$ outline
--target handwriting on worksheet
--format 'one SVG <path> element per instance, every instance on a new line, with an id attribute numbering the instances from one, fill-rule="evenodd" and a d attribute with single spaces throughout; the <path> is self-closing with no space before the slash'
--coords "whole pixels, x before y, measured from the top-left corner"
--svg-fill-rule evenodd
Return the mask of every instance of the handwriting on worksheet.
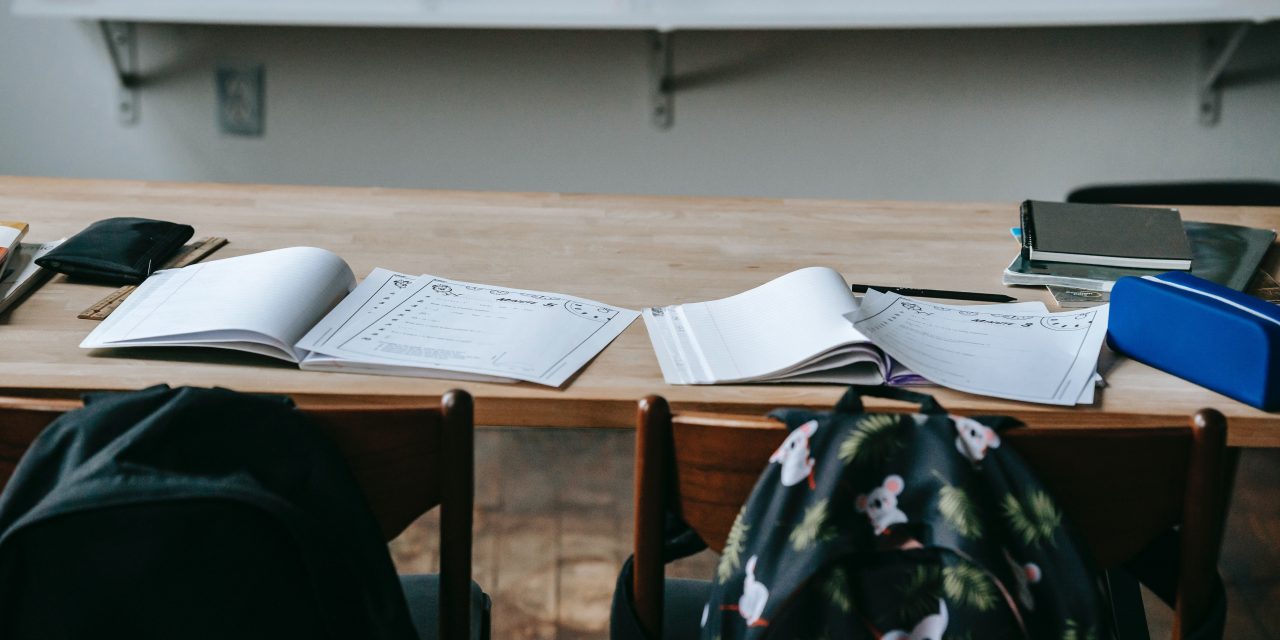
<path id="1" fill-rule="evenodd" d="M 302 346 L 315 352 L 371 364 L 436 368 L 530 381 L 559 386 L 638 316 L 635 312 L 569 296 L 461 282 L 427 275 L 414 277 L 377 270 L 355 292 L 360 305 L 337 310 Z"/>
<path id="2" fill-rule="evenodd" d="M 934 304 L 872 290 L 852 319 L 854 326 L 887 353 L 930 381 L 960 390 L 1014 399 L 1074 405 L 1094 379 L 1098 351 L 1106 332 L 1107 306 L 1077 312 L 1053 313 L 1021 310 L 1009 313 L 1003 305 L 959 306 Z"/>

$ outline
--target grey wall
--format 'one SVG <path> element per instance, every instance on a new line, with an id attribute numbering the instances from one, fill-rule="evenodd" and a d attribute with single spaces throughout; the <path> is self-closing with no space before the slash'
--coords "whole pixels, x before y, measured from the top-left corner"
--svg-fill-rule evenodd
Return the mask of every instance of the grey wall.
<path id="1" fill-rule="evenodd" d="M 676 33 L 677 117 L 673 130 L 658 132 L 648 123 L 646 38 L 643 33 L 336 29 L 150 25 L 140 28 L 141 56 L 148 83 L 142 93 L 140 123 L 120 126 L 113 110 L 114 80 L 100 35 L 92 24 L 18 17 L 0 13 L 0 174 L 181 180 L 599 192 L 966 200 L 1057 199 L 1073 186 L 1091 182 L 1238 177 L 1280 179 L 1280 78 L 1227 90 L 1220 125 L 1204 128 L 1195 117 L 1199 29 L 1191 26 L 1018 30 Z M 212 69 L 218 62 L 266 64 L 266 131 L 260 139 L 229 136 L 217 132 Z M 1234 66 L 1280 65 L 1280 29 L 1271 25 L 1252 32 Z"/>

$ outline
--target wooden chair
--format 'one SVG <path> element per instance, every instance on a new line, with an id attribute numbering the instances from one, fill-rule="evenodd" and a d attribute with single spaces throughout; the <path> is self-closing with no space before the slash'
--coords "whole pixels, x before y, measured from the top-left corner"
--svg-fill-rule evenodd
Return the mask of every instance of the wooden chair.
<path id="1" fill-rule="evenodd" d="M 474 488 L 474 444 L 472 399 L 466 391 L 452 390 L 443 395 L 438 405 L 408 408 L 370 405 L 300 405 L 300 409 L 314 419 L 339 449 L 367 500 L 386 540 L 395 538 L 418 517 L 436 506 L 440 506 L 440 574 L 436 576 L 400 576 L 420 636 L 447 639 L 488 638 L 488 620 L 481 614 L 486 597 L 471 581 L 471 555 Z M 0 398 L 0 490 L 9 479 L 23 453 L 42 429 L 65 412 L 82 406 L 79 400 L 10 398 Z"/>
<path id="2" fill-rule="evenodd" d="M 1104 571 L 1114 569 L 1133 558 L 1176 525 L 1180 525 L 1181 543 L 1177 559 L 1178 572 L 1173 639 L 1185 638 L 1205 620 L 1213 600 L 1223 519 L 1225 418 L 1215 410 L 1205 409 L 1191 417 L 1189 426 L 1161 428 L 1020 428 L 1001 434 L 1004 444 L 1017 450 L 1056 497 Z M 662 560 L 664 513 L 678 514 L 716 553 L 721 551 L 735 516 L 748 497 L 771 453 L 783 442 L 786 432 L 781 424 L 766 417 L 687 412 L 673 415 L 663 397 L 649 396 L 639 403 L 637 430 L 633 594 L 637 615 L 646 632 L 661 638 L 662 629 L 688 628 L 692 637 L 699 631 L 696 612 L 684 627 L 664 613 L 664 568 Z M 702 601 L 690 610 L 699 612 Z"/>

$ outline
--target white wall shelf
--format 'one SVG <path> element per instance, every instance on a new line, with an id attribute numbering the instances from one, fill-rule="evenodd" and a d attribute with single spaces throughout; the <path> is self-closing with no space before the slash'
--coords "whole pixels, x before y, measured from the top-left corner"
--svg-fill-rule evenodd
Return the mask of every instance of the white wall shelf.
<path id="1" fill-rule="evenodd" d="M 12 10 L 16 15 L 100 21 L 121 85 L 118 107 L 123 123 L 136 123 L 139 76 L 126 62 L 136 57 L 133 27 L 135 23 L 434 28 L 650 30 L 650 87 L 651 119 L 658 129 L 669 129 L 673 120 L 674 93 L 679 84 L 673 74 L 671 32 L 683 30 L 913 29 L 1004 28 L 1234 23 L 1234 33 L 1206 35 L 1202 47 L 1202 80 L 1196 96 L 1201 123 L 1210 126 L 1217 123 L 1226 67 L 1250 25 L 1280 19 L 1280 0 L 13 0 Z"/>
<path id="2" fill-rule="evenodd" d="M 14 0 L 13 12 L 22 15 L 134 22 L 331 26 L 557 29 L 701 30 L 716 29 L 842 29 L 1028 27 L 1236 22 L 1263 22 L 1280 18 L 1280 0 L 704 0 Z"/>

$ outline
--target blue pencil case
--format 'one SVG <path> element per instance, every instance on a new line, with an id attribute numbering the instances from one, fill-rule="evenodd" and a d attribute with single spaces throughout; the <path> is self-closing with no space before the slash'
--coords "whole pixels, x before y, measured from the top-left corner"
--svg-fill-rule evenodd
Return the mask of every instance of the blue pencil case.
<path id="1" fill-rule="evenodd" d="M 1258 408 L 1269 411 L 1280 408 L 1280 309 L 1259 299 L 1183 272 L 1170 272 L 1156 276 L 1120 278 L 1111 293 L 1107 343 L 1116 351 L 1142 362 Z"/>

